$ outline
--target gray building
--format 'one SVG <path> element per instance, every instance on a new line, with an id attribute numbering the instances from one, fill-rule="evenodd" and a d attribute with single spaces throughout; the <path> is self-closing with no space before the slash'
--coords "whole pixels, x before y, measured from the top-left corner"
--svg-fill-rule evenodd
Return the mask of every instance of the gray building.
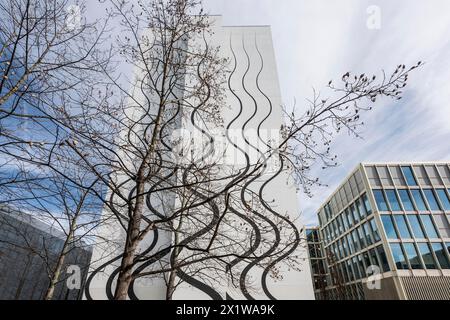
<path id="1" fill-rule="evenodd" d="M 325 258 L 326 288 L 315 287 L 316 297 L 323 297 L 324 291 L 328 299 L 386 299 L 419 300 L 450 299 L 450 163 L 416 163 L 370 164 L 365 163 L 358 166 L 327 200 L 319 210 L 318 214 L 320 225 L 319 242 L 321 246 L 321 253 Z"/>
<path id="2" fill-rule="evenodd" d="M 49 285 L 47 268 L 53 268 L 64 244 L 64 233 L 40 221 L 25 213 L 2 207 L 0 211 L 0 300 L 42 300 Z M 53 300 L 75 300 L 81 298 L 81 290 L 68 290 L 66 282 L 69 275 L 65 271 L 68 265 L 75 265 L 81 268 L 81 283 L 83 283 L 91 256 L 91 249 L 72 247 L 65 261 L 61 277 L 61 281 L 57 284 Z"/>
<path id="3" fill-rule="evenodd" d="M 328 300 L 327 281 L 330 277 L 327 273 L 326 262 L 326 258 L 323 249 L 323 245 L 322 240 L 320 236 L 320 231 L 318 227 L 314 227 L 310 228 L 309 227 L 305 230 L 308 249 L 308 259 L 310 263 L 313 284 L 315 295 L 316 300 Z"/>

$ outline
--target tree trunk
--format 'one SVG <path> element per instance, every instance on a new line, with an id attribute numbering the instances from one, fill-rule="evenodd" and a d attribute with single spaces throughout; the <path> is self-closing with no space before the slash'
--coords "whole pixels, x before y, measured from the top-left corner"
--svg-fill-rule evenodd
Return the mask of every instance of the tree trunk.
<path id="1" fill-rule="evenodd" d="M 169 278 L 167 283 L 166 296 L 166 300 L 172 300 L 174 292 L 175 292 L 175 286 L 176 274 L 176 270 L 174 270 L 170 272 Z"/>
<path id="2" fill-rule="evenodd" d="M 76 217 L 71 221 L 69 233 L 64 243 L 61 253 L 58 258 L 56 266 L 51 277 L 49 285 L 43 300 L 52 300 L 53 298 L 55 289 L 60 277 L 63 265 L 69 249 L 69 244 L 73 237 L 75 231 L 76 225 Z"/>
<path id="3" fill-rule="evenodd" d="M 123 258 L 122 259 L 114 296 L 114 300 L 126 300 L 128 296 L 128 291 L 132 278 L 132 271 L 134 264 L 134 260 L 139 242 L 140 229 L 144 204 L 144 198 L 143 193 L 144 187 L 144 183 L 138 183 L 137 194 L 139 195 L 136 199 L 136 205 L 133 213 L 128 225 L 128 229 Z"/>
<path id="4" fill-rule="evenodd" d="M 50 280 L 50 283 L 47 289 L 46 293 L 44 297 L 44 300 L 52 300 L 56 286 L 59 280 L 66 255 L 67 254 L 63 251 L 59 257 L 54 271 L 52 276 Z"/>
<path id="5" fill-rule="evenodd" d="M 128 291 L 132 278 L 132 269 L 134 264 L 134 260 L 137 246 L 137 241 L 127 241 L 127 243 L 124 251 L 124 255 L 122 259 L 121 264 L 119 276 L 117 282 L 114 296 L 114 300 L 126 300 L 128 296 Z"/>

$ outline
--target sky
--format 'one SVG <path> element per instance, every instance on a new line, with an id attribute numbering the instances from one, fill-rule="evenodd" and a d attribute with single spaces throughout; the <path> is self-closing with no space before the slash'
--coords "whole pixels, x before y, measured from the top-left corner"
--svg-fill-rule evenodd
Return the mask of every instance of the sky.
<path id="1" fill-rule="evenodd" d="M 335 189 L 360 162 L 433 161 L 450 161 L 450 0 L 369 0 L 277 0 L 205 0 L 205 6 L 210 13 L 223 15 L 224 25 L 271 25 L 283 99 L 286 105 L 293 104 L 294 98 L 299 106 L 307 104 L 305 99 L 312 96 L 312 88 L 323 89 L 331 79 L 339 79 L 347 71 L 372 74 L 382 70 L 393 71 L 398 64 L 412 65 L 419 61 L 424 61 L 425 65 L 411 75 L 403 100 L 399 103 L 389 99 L 380 100 L 373 111 L 364 115 L 365 126 L 361 131 L 363 138 L 358 139 L 343 133 L 334 141 L 333 150 L 338 155 L 339 167 L 313 173 L 328 187 L 313 188 L 314 198 L 299 195 L 299 204 L 303 220 L 308 225 L 317 224 L 316 211 Z"/>
<path id="2" fill-rule="evenodd" d="M 271 25 L 281 89 L 284 104 L 288 106 L 297 101 L 297 106 L 306 105 L 306 99 L 312 97 L 313 88 L 323 90 L 331 79 L 339 80 L 347 70 L 356 73 L 379 74 L 380 70 L 393 71 L 399 63 L 410 66 L 420 61 L 426 62 L 424 66 L 412 74 L 403 99 L 399 103 L 389 99 L 379 100 L 374 111 L 364 114 L 365 127 L 360 130 L 363 138 L 358 139 L 343 133 L 336 138 L 332 147 L 338 158 L 339 166 L 325 171 L 318 170 L 312 174 L 328 186 L 313 188 L 314 198 L 299 195 L 299 205 L 303 222 L 308 225 L 317 225 L 316 211 L 335 189 L 360 162 L 450 161 L 450 1 L 445 0 L 232 0 L 203 0 L 207 13 L 223 15 L 224 25 Z M 103 13 L 96 2 L 89 2 L 89 5 L 96 6 L 95 10 L 88 10 L 88 14 L 96 16 Z"/>

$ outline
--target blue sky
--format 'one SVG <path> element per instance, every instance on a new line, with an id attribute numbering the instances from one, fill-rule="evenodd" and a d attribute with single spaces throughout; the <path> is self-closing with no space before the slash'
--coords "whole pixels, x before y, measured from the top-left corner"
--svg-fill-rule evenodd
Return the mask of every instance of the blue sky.
<path id="1" fill-rule="evenodd" d="M 320 169 L 316 173 L 329 188 L 315 188 L 312 200 L 300 195 L 299 202 L 304 222 L 308 224 L 317 224 L 315 211 L 359 162 L 408 161 L 450 161 L 450 0 L 405 0 L 387 1 L 341 0 L 337 1 L 325 0 L 206 0 L 205 4 L 211 14 L 222 14 L 225 25 L 271 25 L 273 34 L 282 94 L 285 104 L 292 104 L 295 98 L 300 106 L 312 93 L 312 87 L 319 89 L 324 88 L 330 79 L 339 79 L 342 74 L 348 71 L 372 73 L 382 69 L 391 70 L 401 63 L 411 65 L 420 60 L 426 62 L 425 66 L 412 75 L 403 102 L 394 104 L 388 99 L 377 102 L 375 110 L 364 115 L 365 126 L 361 132 L 365 139 L 356 139 L 344 133 L 336 139 L 333 147 L 341 166 L 324 172 Z M 366 22 L 374 17 L 372 8 L 380 12 L 380 29 L 369 29 Z"/>
<path id="2" fill-rule="evenodd" d="M 338 157 L 339 167 L 326 171 L 318 170 L 314 174 L 330 187 L 314 188 L 314 198 L 298 197 L 304 223 L 317 224 L 315 212 L 346 176 L 361 162 L 406 161 L 450 161 L 450 62 L 450 1 L 446 0 L 299 0 L 203 0 L 209 14 L 221 14 L 225 25 L 271 25 L 283 99 L 286 105 L 292 105 L 296 98 L 298 107 L 305 103 L 305 99 L 312 96 L 312 88 L 323 89 L 330 79 L 338 79 L 347 71 L 358 73 L 376 73 L 383 69 L 390 72 L 399 64 L 411 65 L 421 60 L 427 63 L 412 75 L 403 100 L 395 104 L 389 99 L 378 101 L 375 110 L 364 115 L 365 126 L 361 132 L 364 139 L 356 139 L 343 133 L 335 140 L 333 148 Z M 104 13 L 97 2 L 89 2 L 88 16 L 99 16 Z M 368 23 L 375 17 L 373 8 L 379 12 L 379 29 L 368 28 Z"/>

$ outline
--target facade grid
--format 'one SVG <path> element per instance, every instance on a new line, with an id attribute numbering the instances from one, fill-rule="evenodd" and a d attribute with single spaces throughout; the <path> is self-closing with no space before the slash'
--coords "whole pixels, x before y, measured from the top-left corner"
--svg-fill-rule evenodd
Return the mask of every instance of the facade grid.
<path id="1" fill-rule="evenodd" d="M 450 273 L 450 172 L 449 163 L 398 163 L 394 164 L 360 164 L 330 197 L 318 211 L 320 227 L 318 227 L 322 253 L 325 258 L 326 296 L 331 299 L 418 299 L 432 296 L 441 299 L 450 299 L 449 285 Z M 380 286 L 371 287 L 372 281 L 379 281 Z M 319 288 L 315 288 L 317 298 Z"/>

